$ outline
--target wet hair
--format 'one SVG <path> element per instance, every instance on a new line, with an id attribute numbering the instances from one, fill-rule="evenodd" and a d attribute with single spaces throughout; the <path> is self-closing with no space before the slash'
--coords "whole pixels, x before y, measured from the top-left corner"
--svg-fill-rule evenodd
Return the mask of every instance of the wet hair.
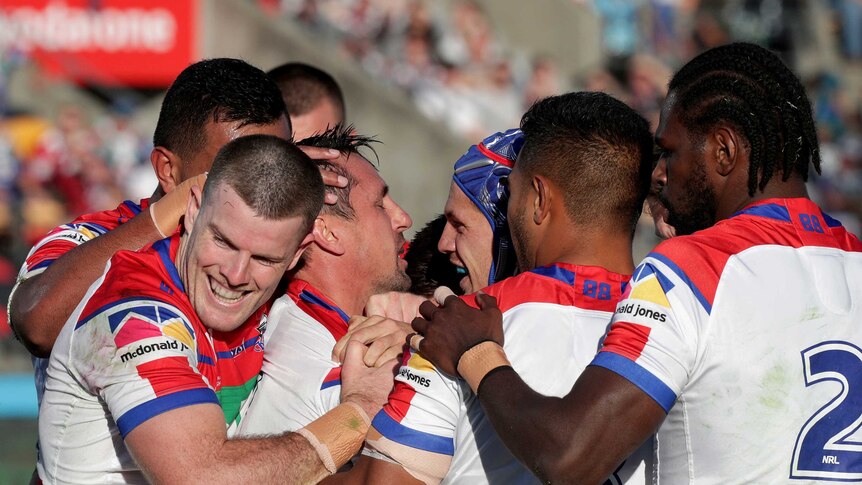
<path id="1" fill-rule="evenodd" d="M 619 228 L 633 232 L 649 188 L 653 157 L 653 141 L 648 122 L 627 105 L 605 93 L 577 92 L 546 98 L 535 103 L 522 117 L 521 126 L 525 140 L 517 162 L 528 176 L 544 175 L 561 189 L 567 214 L 572 221 L 608 229 Z"/>
<path id="2" fill-rule="evenodd" d="M 205 128 L 208 122 L 239 122 L 241 126 L 250 125 L 268 125 L 276 122 L 283 116 L 287 119 L 284 102 L 277 86 L 259 69 L 241 60 L 226 58 L 217 58 L 198 62 L 189 66 L 179 74 L 168 90 L 163 101 L 153 139 L 154 145 L 169 149 L 183 158 L 192 156 L 207 144 Z"/>
<path id="3" fill-rule="evenodd" d="M 290 142 L 271 135 L 251 135 L 238 138 L 226 144 L 216 155 L 204 188 L 202 205 L 206 208 L 206 203 L 211 194 L 221 186 L 226 185 L 234 190 L 237 194 L 258 216 L 271 220 L 277 220 L 300 216 L 305 221 L 305 232 L 309 231 L 323 204 L 324 188 L 319 171 L 310 158 Z"/>
<path id="4" fill-rule="evenodd" d="M 775 54 L 764 48 L 750 43 L 735 43 L 708 50 L 685 65 L 671 80 L 669 88 L 675 96 L 675 109 L 684 125 L 696 135 L 702 136 L 711 128 L 721 123 L 727 123 L 741 132 L 750 147 L 750 157 L 748 188 L 750 196 L 765 188 L 776 171 L 780 171 L 785 182 L 794 172 L 807 181 L 810 163 L 820 174 L 820 155 L 811 105 L 799 79 Z"/>
<path id="5" fill-rule="evenodd" d="M 439 240 L 446 224 L 446 219 L 444 215 L 439 215 L 428 223 L 414 236 L 404 257 L 408 264 L 406 272 L 412 282 L 409 292 L 430 298 L 438 286 L 447 286 L 458 295 L 464 294 L 459 281 L 465 276 L 458 274 L 458 268 L 450 261 L 448 256 L 442 253 L 437 249 Z"/>
<path id="6" fill-rule="evenodd" d="M 367 160 L 360 152 L 360 148 L 367 148 L 377 157 L 372 144 L 380 142 L 371 136 L 366 136 L 355 133 L 353 125 L 338 124 L 322 133 L 311 136 L 297 143 L 298 145 L 334 149 L 345 155 L 357 154 Z M 323 160 L 315 160 L 316 164 L 324 169 L 331 171 L 346 178 L 348 182 L 347 187 L 341 188 L 326 186 L 327 192 L 334 193 L 338 201 L 333 205 L 328 204 L 324 206 L 323 213 L 333 214 L 351 221 L 355 216 L 355 212 L 350 202 L 350 193 L 356 182 L 354 178 L 345 167 Z"/>
<path id="7" fill-rule="evenodd" d="M 306 114 L 316 108 L 323 99 L 331 100 L 339 115 L 342 122 L 345 118 L 345 106 L 343 94 L 338 84 L 332 76 L 320 69 L 310 65 L 298 62 L 290 62 L 271 69 L 267 74 L 278 86 L 281 91 L 288 113 L 294 116 Z"/>

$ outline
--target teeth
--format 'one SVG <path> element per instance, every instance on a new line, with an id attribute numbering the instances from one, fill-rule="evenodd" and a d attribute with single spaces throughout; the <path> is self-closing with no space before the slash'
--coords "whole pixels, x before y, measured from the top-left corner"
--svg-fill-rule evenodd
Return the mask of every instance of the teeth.
<path id="1" fill-rule="evenodd" d="M 211 280 L 211 289 L 215 296 L 216 296 L 221 300 L 231 303 L 239 300 L 243 296 L 243 292 L 229 290 Z"/>

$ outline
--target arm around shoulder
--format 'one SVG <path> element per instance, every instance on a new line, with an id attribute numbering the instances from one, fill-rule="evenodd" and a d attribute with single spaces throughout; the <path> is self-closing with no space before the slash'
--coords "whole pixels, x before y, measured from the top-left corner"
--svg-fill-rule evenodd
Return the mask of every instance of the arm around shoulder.
<path id="1" fill-rule="evenodd" d="M 121 250 L 136 250 L 156 240 L 160 237 L 146 209 L 128 222 L 101 236 L 88 240 L 58 257 L 42 272 L 19 281 L 9 299 L 9 321 L 17 337 L 32 354 L 38 357 L 48 357 L 62 327 L 86 293 L 91 284 L 96 281 L 105 269 L 105 265 L 114 253 Z"/>

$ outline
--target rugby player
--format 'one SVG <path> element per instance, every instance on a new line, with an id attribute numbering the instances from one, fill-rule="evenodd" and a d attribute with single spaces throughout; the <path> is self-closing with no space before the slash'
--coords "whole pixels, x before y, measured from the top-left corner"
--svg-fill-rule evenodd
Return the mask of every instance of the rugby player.
<path id="1" fill-rule="evenodd" d="M 672 78 L 655 139 L 663 153 L 652 175 L 677 236 L 658 245 L 637 268 L 624 300 L 618 304 L 602 350 L 564 398 L 540 396 L 506 363 L 500 314 L 492 297 L 478 296 L 479 311 L 449 297 L 442 308 L 426 305 L 412 326 L 426 338 L 413 338 L 421 353 L 445 371 L 468 378 L 491 422 L 508 449 L 543 480 L 598 484 L 642 441 L 657 431 L 657 480 L 669 483 L 762 483 L 859 481 L 862 477 L 862 457 L 857 438 L 862 405 L 858 396 L 862 367 L 862 243 L 809 199 L 805 185 L 811 165 L 819 172 L 820 157 L 811 107 L 801 82 L 776 55 L 756 45 L 742 43 L 712 48 L 688 62 Z"/>
<path id="2" fill-rule="evenodd" d="M 331 359 L 333 346 L 347 332 L 349 316 L 361 314 L 366 301 L 372 294 L 409 288 L 411 282 L 404 271 L 408 263 L 399 257 L 404 243 L 403 232 L 411 227 L 412 219 L 391 197 L 388 186 L 378 173 L 374 165 L 358 151 L 369 147 L 373 139 L 353 133 L 352 126 L 338 126 L 303 141 L 308 146 L 336 149 L 342 154 L 338 159 L 320 163 L 327 170 L 347 178 L 346 188 L 332 189 L 337 195 L 338 203 L 325 207 L 314 222 L 313 241 L 295 272 L 291 272 L 286 294 L 274 301 L 265 333 L 266 349 L 261 377 L 240 422 L 239 433 L 243 435 L 268 434 L 301 428 L 339 404 L 341 385 L 341 365 Z M 379 335 L 364 356 L 369 365 L 379 365 L 389 361 L 402 351 L 406 331 L 394 325 L 387 335 Z"/>
<path id="3" fill-rule="evenodd" d="M 316 134 L 320 134 L 327 130 L 345 122 L 346 113 L 344 98 L 340 87 L 333 77 L 319 68 L 299 62 L 290 62 L 272 69 L 267 74 L 279 87 L 290 117 L 294 140 L 302 140 Z"/>
<path id="4" fill-rule="evenodd" d="M 37 397 L 41 400 L 46 359 L 63 325 L 88 288 L 101 274 L 108 259 L 118 250 L 135 250 L 173 233 L 186 207 L 190 187 L 202 185 L 215 153 L 227 142 L 241 136 L 253 134 L 269 134 L 289 139 L 291 129 L 279 91 L 262 71 L 240 60 L 221 58 L 203 61 L 190 65 L 179 75 L 165 95 L 155 131 L 150 159 L 159 184 L 152 196 L 139 202 L 125 201 L 113 210 L 84 215 L 55 229 L 34 246 L 20 270 L 17 283 L 9 299 L 9 322 L 19 339 L 35 357 Z M 266 306 L 252 317 L 259 325 L 242 329 L 241 333 L 213 334 L 221 357 L 217 363 L 222 369 L 223 380 L 218 390 L 228 424 L 235 419 L 242 401 L 252 389 L 262 362 L 262 341 L 258 338 L 266 320 Z M 314 158 L 330 158 L 339 154 L 315 148 L 303 148 Z M 325 183 L 343 185 L 330 171 L 323 176 Z"/>
<path id="5" fill-rule="evenodd" d="M 458 279 L 461 293 L 470 293 L 513 274 L 516 266 L 515 256 L 507 223 L 506 206 L 508 199 L 507 179 L 523 142 L 521 130 L 514 129 L 490 135 L 472 147 L 455 162 L 449 195 L 444 209 L 445 223 L 436 245 L 439 252 L 449 258 L 448 267 L 454 266 L 461 275 Z M 352 321 L 347 334 L 335 345 L 332 358 L 340 361 L 349 341 L 355 340 L 367 344 L 385 334 L 388 338 L 395 337 L 395 322 L 409 322 L 418 315 L 419 305 L 428 299 L 430 295 L 399 292 L 389 292 L 370 296 L 364 311 L 366 316 L 382 316 L 387 318 L 357 318 Z M 410 333 L 409 324 L 403 323 L 403 335 Z M 429 289 L 432 296 L 435 289 Z"/>
<path id="6" fill-rule="evenodd" d="M 39 476 L 47 483 L 138 483 L 146 479 L 154 483 L 223 482 L 239 481 L 305 483 L 319 480 L 348 460 L 361 446 L 370 413 L 374 413 L 391 386 L 391 368 L 369 369 L 361 364 L 362 345 L 351 345 L 344 369 L 343 403 L 324 417 L 295 433 L 254 440 L 229 440 L 215 391 L 221 376 L 215 363 L 219 358 L 208 332 L 228 332 L 252 323 L 246 319 L 271 297 L 286 270 L 294 266 L 311 239 L 309 232 L 325 198 L 323 184 L 316 165 L 291 143 L 270 135 L 250 135 L 230 142 L 217 153 L 204 189 L 193 187 L 180 231 L 139 252 L 121 251 L 112 257 L 103 276 L 93 284 L 61 332 L 51 356 L 39 425 L 43 450 L 39 462 Z"/>
<path id="7" fill-rule="evenodd" d="M 648 123 L 627 105 L 603 93 L 573 93 L 543 99 L 528 110 L 520 125 L 525 140 L 509 177 L 508 217 L 520 272 L 462 300 L 471 306 L 493 294 L 499 301 L 509 358 L 534 391 L 549 396 L 563 396 L 593 357 L 634 268 L 631 246 L 634 229 L 649 187 L 653 148 Z M 374 419 L 367 438 L 367 449 L 345 481 L 372 483 L 538 483 L 532 472 L 513 458 L 492 427 L 469 385 L 474 382 L 455 379 L 451 371 L 441 372 L 414 350 L 405 356 L 388 403 Z M 635 458 L 604 476 L 613 482 L 645 483 L 651 449 L 648 443 Z"/>

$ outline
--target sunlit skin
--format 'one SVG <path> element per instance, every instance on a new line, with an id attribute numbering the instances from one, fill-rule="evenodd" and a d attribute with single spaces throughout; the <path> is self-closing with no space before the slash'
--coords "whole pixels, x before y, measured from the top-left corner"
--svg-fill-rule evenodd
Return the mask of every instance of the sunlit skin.
<path id="1" fill-rule="evenodd" d="M 443 253 L 449 255 L 450 260 L 454 265 L 466 269 L 467 274 L 460 282 L 460 286 L 465 293 L 472 293 L 488 286 L 492 259 L 493 232 L 489 223 L 485 216 L 456 183 L 452 182 L 444 209 L 444 214 L 447 221 L 438 244 L 438 250 Z"/>
<path id="2" fill-rule="evenodd" d="M 312 135 L 322 133 L 329 128 L 331 128 L 344 121 L 341 112 L 329 98 L 323 97 L 313 109 L 301 115 L 291 115 L 290 119 L 293 129 L 293 140 L 300 141 Z"/>
<path id="3" fill-rule="evenodd" d="M 248 124 L 243 126 L 241 121 L 229 122 L 207 122 L 204 130 L 207 142 L 202 150 L 197 151 L 193 156 L 183 160 L 181 181 L 209 170 L 218 151 L 229 142 L 240 137 L 257 134 L 273 135 L 285 139 L 290 139 L 290 128 L 286 117 L 282 116 L 275 123 L 262 125 Z"/>
<path id="4" fill-rule="evenodd" d="M 355 183 L 350 191 L 349 200 L 355 215 L 349 220 L 330 216 L 327 223 L 341 240 L 341 245 L 346 249 L 343 263 L 352 269 L 355 279 L 362 282 L 364 287 L 370 287 L 371 292 L 361 298 L 360 310 L 371 294 L 393 291 L 404 291 L 410 287 L 410 280 L 405 272 L 407 264 L 400 256 L 405 240 L 403 233 L 412 226 L 412 219 L 391 197 L 388 186 L 369 162 L 356 154 L 351 154 L 349 159 L 339 158 L 335 163 L 341 164 L 350 171 Z"/>
<path id="5" fill-rule="evenodd" d="M 706 177 L 708 173 L 705 149 L 707 145 L 702 137 L 695 136 L 684 127 L 675 110 L 675 94 L 671 93 L 664 104 L 655 137 L 657 145 L 661 148 L 661 156 L 653 172 L 653 187 L 659 187 L 658 197 L 668 212 L 667 223 L 674 227 L 677 235 L 685 235 L 712 226 L 716 220 L 716 196 L 714 188 Z"/>
<path id="6" fill-rule="evenodd" d="M 535 267 L 535 250 L 532 246 L 533 237 L 528 232 L 528 226 L 526 219 L 526 213 L 528 206 L 524 201 L 531 189 L 530 185 L 525 185 L 524 176 L 517 163 L 509 176 L 509 188 L 510 192 L 507 211 L 509 215 L 509 225 L 520 272 L 528 271 Z"/>
<path id="7" fill-rule="evenodd" d="M 237 328 L 272 295 L 285 271 L 293 267 L 310 239 L 303 226 L 302 218 L 298 216 L 276 220 L 260 218 L 227 184 L 221 184 L 211 193 L 205 205 L 201 207 L 201 191 L 195 186 L 183 223 L 185 232 L 181 238 L 177 259 L 177 267 L 187 295 L 202 323 L 208 328 L 220 331 L 230 331 Z"/>

